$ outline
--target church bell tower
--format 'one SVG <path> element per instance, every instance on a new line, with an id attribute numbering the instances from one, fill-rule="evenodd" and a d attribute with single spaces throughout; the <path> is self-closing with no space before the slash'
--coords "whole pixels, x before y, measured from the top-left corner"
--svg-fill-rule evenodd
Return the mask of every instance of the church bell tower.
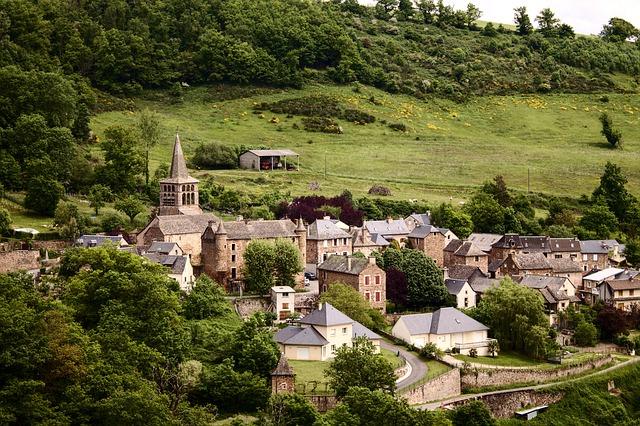
<path id="1" fill-rule="evenodd" d="M 160 202 L 159 215 L 197 215 L 202 213 L 199 203 L 198 185 L 199 181 L 189 175 L 178 134 L 176 134 L 169 177 L 164 179 L 160 180 Z"/>

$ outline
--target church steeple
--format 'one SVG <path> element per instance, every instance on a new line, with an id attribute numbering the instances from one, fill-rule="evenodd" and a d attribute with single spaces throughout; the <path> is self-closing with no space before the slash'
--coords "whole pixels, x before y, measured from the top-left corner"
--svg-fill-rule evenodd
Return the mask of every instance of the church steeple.
<path id="1" fill-rule="evenodd" d="M 193 215 L 203 213 L 199 206 L 198 180 L 189 175 L 186 163 L 182 149 L 179 135 L 176 133 L 169 177 L 164 179 L 160 180 L 160 215 L 183 214 Z"/>

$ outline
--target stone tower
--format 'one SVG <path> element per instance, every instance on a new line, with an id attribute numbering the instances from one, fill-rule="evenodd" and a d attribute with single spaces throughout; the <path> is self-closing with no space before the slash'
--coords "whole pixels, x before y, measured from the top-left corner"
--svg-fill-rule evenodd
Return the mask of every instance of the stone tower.
<path id="1" fill-rule="evenodd" d="M 204 267 L 204 272 L 210 277 L 222 284 L 226 284 L 226 280 L 228 272 L 228 258 L 227 233 L 221 220 L 218 224 L 214 221 L 209 221 L 209 224 L 205 230 L 201 238 L 202 250 L 202 260 Z"/>
<path id="2" fill-rule="evenodd" d="M 189 176 L 178 133 L 176 135 L 169 177 L 164 179 L 160 180 L 160 202 L 159 215 L 174 215 L 178 214 L 191 215 L 203 214 L 199 204 L 198 184 L 199 180 Z"/>
<path id="3" fill-rule="evenodd" d="M 300 251 L 303 268 L 306 264 L 306 251 L 307 235 L 307 231 L 304 225 L 302 218 L 297 219 L 297 226 L 294 232 L 298 237 L 298 247 Z"/>
<path id="4" fill-rule="evenodd" d="M 271 373 L 271 377 L 272 393 L 292 393 L 295 389 L 295 373 L 288 363 L 286 356 L 282 354 L 275 369 Z"/>

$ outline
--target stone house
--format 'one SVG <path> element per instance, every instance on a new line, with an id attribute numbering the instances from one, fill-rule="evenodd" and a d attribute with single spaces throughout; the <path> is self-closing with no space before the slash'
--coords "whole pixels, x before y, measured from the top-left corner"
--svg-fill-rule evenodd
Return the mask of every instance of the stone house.
<path id="1" fill-rule="evenodd" d="M 406 241 L 407 235 L 411 232 L 403 219 L 396 219 L 388 218 L 385 220 L 376 220 L 364 221 L 363 226 L 372 235 L 378 235 L 388 241 L 395 240 L 403 247 Z"/>
<path id="2" fill-rule="evenodd" d="M 375 258 L 361 258 L 350 256 L 333 255 L 320 265 L 318 267 L 319 290 L 320 294 L 328 290 L 331 284 L 339 282 L 349 285 L 359 292 L 370 304 L 372 308 L 380 310 L 383 314 L 386 310 L 386 274 L 384 270 L 377 266 Z"/>
<path id="3" fill-rule="evenodd" d="M 412 230 L 406 237 L 412 248 L 421 251 L 427 256 L 433 259 L 437 266 L 441 268 L 444 266 L 443 255 L 443 250 L 446 239 L 445 236 L 440 229 L 430 225 L 419 225 Z"/>
<path id="4" fill-rule="evenodd" d="M 348 255 L 353 253 L 353 243 L 351 235 L 342 229 L 337 224 L 338 221 L 331 220 L 328 216 L 322 219 L 318 219 L 310 225 L 307 230 L 306 259 L 307 271 L 316 272 L 316 267 L 333 254 Z"/>
<path id="5" fill-rule="evenodd" d="M 110 244 L 118 248 L 125 248 L 129 246 L 128 242 L 124 239 L 122 235 L 112 236 L 103 235 L 95 234 L 85 234 L 76 240 L 76 245 L 80 247 L 86 248 L 99 247 L 105 245 Z"/>
<path id="6" fill-rule="evenodd" d="M 597 286 L 598 298 L 608 304 L 610 304 L 616 308 L 627 311 L 640 307 L 640 278 L 637 274 L 635 277 L 626 279 L 616 279 L 603 281 Z"/>
<path id="7" fill-rule="evenodd" d="M 277 343 L 281 352 L 289 359 L 325 361 L 334 357 L 337 349 L 343 346 L 352 347 L 355 339 L 359 337 L 364 337 L 371 341 L 377 354 L 380 350 L 381 337 L 344 314 L 328 303 L 322 303 L 318 309 L 301 318 L 296 326 L 289 326 L 280 330 L 275 334 L 274 339 Z"/>
<path id="8" fill-rule="evenodd" d="M 475 244 L 479 249 L 488 254 L 491 252 L 492 246 L 495 243 L 500 240 L 503 236 L 499 234 L 477 233 L 473 233 L 468 236 L 466 240 L 471 242 Z"/>
<path id="9" fill-rule="evenodd" d="M 276 367 L 270 374 L 271 380 L 271 389 L 273 394 L 282 393 L 291 393 L 295 392 L 295 373 L 289 364 L 285 355 L 281 354 L 280 358 Z"/>
<path id="10" fill-rule="evenodd" d="M 407 227 L 410 232 L 418 226 L 431 225 L 431 215 L 429 211 L 425 213 L 421 214 L 414 213 L 404 219 Z"/>
<path id="11" fill-rule="evenodd" d="M 549 258 L 548 262 L 552 268 L 552 272 L 551 275 L 556 276 L 569 278 L 574 285 L 579 289 L 582 285 L 582 277 L 583 275 L 580 263 L 571 259 L 572 258 Z"/>
<path id="12" fill-rule="evenodd" d="M 39 250 L 14 250 L 12 251 L 6 251 L 0 252 L 0 274 L 4 274 L 14 272 L 23 271 L 35 276 L 37 276 L 42 266 Z"/>
<path id="13" fill-rule="evenodd" d="M 620 253 L 624 248 L 615 240 L 587 240 L 583 241 L 580 241 L 581 253 L 581 264 L 583 272 L 588 272 L 594 270 L 602 270 L 611 266 L 609 259 L 610 253 Z"/>
<path id="14" fill-rule="evenodd" d="M 155 242 L 171 242 L 179 244 L 184 253 L 191 256 L 191 263 L 198 272 L 201 268 L 201 256 L 202 250 L 201 237 L 210 222 L 220 222 L 218 218 L 211 214 L 203 214 L 199 204 L 198 180 L 189 176 L 179 137 L 176 135 L 170 172 L 170 176 L 160 181 L 160 204 L 157 215 L 136 235 L 136 245 L 145 251 Z"/>
<path id="15" fill-rule="evenodd" d="M 451 307 L 445 307 L 432 313 L 405 315 L 401 316 L 392 329 L 393 336 L 419 348 L 423 347 L 428 343 L 433 343 L 442 351 L 455 349 L 468 356 L 470 349 L 476 349 L 479 356 L 483 356 L 489 354 L 488 347 L 490 339 L 486 336 L 489 328 L 456 309 Z"/>
<path id="16" fill-rule="evenodd" d="M 212 220 L 202 234 L 201 240 L 202 248 L 202 260 L 205 273 L 228 288 L 233 284 L 241 282 L 244 276 L 243 272 L 244 266 L 244 253 L 249 243 L 254 240 L 263 240 L 271 242 L 281 239 L 289 240 L 298 248 L 303 266 L 306 262 L 306 238 L 307 232 L 303 224 L 302 219 L 298 219 L 297 224 L 288 219 L 278 220 L 243 220 L 239 219 L 235 221 L 217 223 Z M 300 275 L 298 281 L 302 281 L 302 275 Z"/>
<path id="17" fill-rule="evenodd" d="M 177 243 L 159 242 L 154 242 L 147 251 L 142 253 L 142 256 L 153 262 L 168 268 L 168 276 L 179 283 L 181 290 L 188 292 L 192 291 L 195 280 L 194 270 L 192 266 L 190 256 L 183 251 Z"/>
<path id="18" fill-rule="evenodd" d="M 352 249 L 354 254 L 359 252 L 368 257 L 375 251 L 381 252 L 391 244 L 387 240 L 378 234 L 370 234 L 366 227 L 352 229 Z"/>
<path id="19" fill-rule="evenodd" d="M 271 288 L 271 300 L 274 312 L 276 315 L 277 321 L 283 321 L 290 317 L 295 311 L 295 290 L 289 286 L 275 286 Z"/>
<path id="20" fill-rule="evenodd" d="M 479 249 L 473 242 L 454 239 L 444 249 L 443 254 L 444 262 L 444 266 L 449 267 L 455 265 L 465 265 L 478 267 L 481 271 L 486 273 L 488 270 L 488 254 Z"/>
<path id="21" fill-rule="evenodd" d="M 454 296 L 456 299 L 456 307 L 459 309 L 466 309 L 476 306 L 477 294 L 473 289 L 467 280 L 459 280 L 450 278 L 443 281 L 450 295 Z"/>
<path id="22" fill-rule="evenodd" d="M 568 259 L 576 262 L 580 262 L 581 252 L 581 248 L 580 241 L 576 237 L 572 238 L 549 238 L 549 245 L 551 254 L 550 258 L 557 259 Z"/>
<path id="23" fill-rule="evenodd" d="M 542 252 L 534 252 L 536 253 L 520 254 L 509 254 L 497 271 L 496 276 L 509 276 L 511 277 L 529 275 L 551 275 L 553 271 L 552 267 Z"/>
<path id="24" fill-rule="evenodd" d="M 545 303 L 545 307 L 550 319 L 550 325 L 557 325 L 557 314 L 565 310 L 571 305 L 580 301 L 576 294 L 576 288 L 569 278 L 552 276 L 528 275 L 515 280 L 520 284 L 529 288 L 539 291 L 543 298 Z"/>
<path id="25" fill-rule="evenodd" d="M 580 294 L 585 303 L 592 304 L 599 299 L 603 300 L 598 289 L 598 286 L 605 281 L 625 281 L 637 277 L 640 273 L 639 271 L 629 269 L 615 268 L 607 268 L 602 270 L 585 275 L 582 280 L 582 285 L 579 289 Z"/>

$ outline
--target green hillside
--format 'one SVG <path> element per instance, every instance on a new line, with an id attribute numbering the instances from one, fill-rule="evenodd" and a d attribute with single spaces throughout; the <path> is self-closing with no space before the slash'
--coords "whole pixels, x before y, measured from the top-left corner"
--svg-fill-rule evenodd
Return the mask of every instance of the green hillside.
<path id="1" fill-rule="evenodd" d="M 175 130 L 179 129 L 187 158 L 199 144 L 215 141 L 232 146 L 263 146 L 293 149 L 301 155 L 301 173 L 261 173 L 267 179 L 257 184 L 258 172 L 234 170 L 196 172 L 197 176 L 213 175 L 216 181 L 230 187 L 239 187 L 248 192 L 259 192 L 276 187 L 296 194 L 312 192 L 307 188 L 311 181 L 319 181 L 322 194 L 336 194 L 347 188 L 356 193 L 365 193 L 375 182 L 390 187 L 395 198 L 414 198 L 435 201 L 466 198 L 470 191 L 497 174 L 504 175 L 509 185 L 524 192 L 527 188 L 527 174 L 529 169 L 532 191 L 577 197 L 592 192 L 607 160 L 619 164 L 628 176 L 631 192 L 640 193 L 640 168 L 637 164 L 640 141 L 636 138 L 640 131 L 640 95 L 608 94 L 609 102 L 602 102 L 599 95 L 537 95 L 476 97 L 463 104 L 441 99 L 422 101 L 408 95 L 392 95 L 370 87 L 311 85 L 303 90 L 254 89 L 223 86 L 192 88 L 185 91 L 184 102 L 175 104 L 165 92 L 155 92 L 136 100 L 132 110 L 101 113 L 92 118 L 91 126 L 100 136 L 106 127 L 117 124 L 134 125 L 139 109 L 148 108 L 160 113 L 163 138 L 152 154 L 152 168 L 169 160 Z M 375 123 L 360 125 L 337 118 L 344 134 L 330 134 L 305 131 L 299 115 L 291 117 L 266 111 L 256 115 L 252 109 L 259 103 L 324 94 L 336 99 L 344 106 L 361 110 L 376 117 Z M 610 114 L 625 136 L 624 150 L 611 150 L 600 133 L 599 114 L 605 111 Z M 394 131 L 387 124 L 401 123 L 407 126 L 407 132 Z"/>

